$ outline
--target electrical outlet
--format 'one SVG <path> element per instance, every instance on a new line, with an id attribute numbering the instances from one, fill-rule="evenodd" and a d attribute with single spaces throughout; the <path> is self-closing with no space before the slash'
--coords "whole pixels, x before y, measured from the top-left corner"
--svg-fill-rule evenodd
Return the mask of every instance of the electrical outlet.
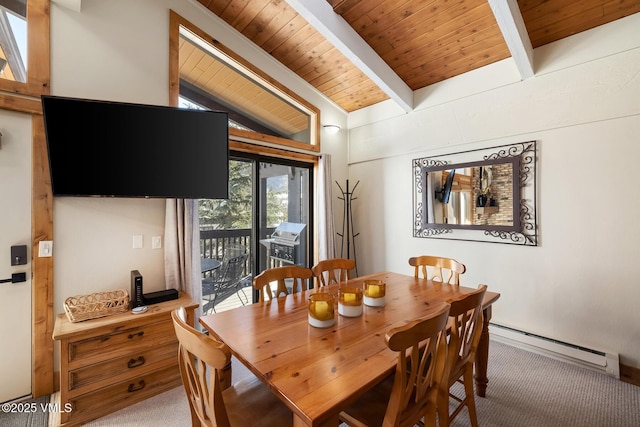
<path id="1" fill-rule="evenodd" d="M 12 274 L 12 277 L 11 282 L 14 283 L 18 283 L 25 282 L 26 280 L 26 273 L 24 272 L 20 272 L 22 273 L 16 273 Z"/>
<path id="2" fill-rule="evenodd" d="M 52 257 L 53 246 L 53 242 L 49 240 L 50 241 L 44 241 L 44 240 L 39 242 L 39 245 L 38 250 L 39 248 L 38 255 L 40 257 Z"/>

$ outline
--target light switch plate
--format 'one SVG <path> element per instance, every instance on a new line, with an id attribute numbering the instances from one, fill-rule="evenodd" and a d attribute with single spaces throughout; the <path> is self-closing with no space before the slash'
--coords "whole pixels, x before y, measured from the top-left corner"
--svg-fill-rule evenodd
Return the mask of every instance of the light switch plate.
<path id="1" fill-rule="evenodd" d="M 133 248 L 135 249 L 139 249 L 143 248 L 143 235 L 133 235 Z"/>
<path id="2" fill-rule="evenodd" d="M 52 256 L 53 246 L 53 242 L 49 240 L 44 242 L 44 240 L 39 242 L 38 252 L 38 256 L 41 257 L 50 257 Z"/>
<path id="3" fill-rule="evenodd" d="M 162 240 L 161 236 L 152 236 L 151 241 L 151 245 L 152 249 L 161 249 L 162 247 Z"/>

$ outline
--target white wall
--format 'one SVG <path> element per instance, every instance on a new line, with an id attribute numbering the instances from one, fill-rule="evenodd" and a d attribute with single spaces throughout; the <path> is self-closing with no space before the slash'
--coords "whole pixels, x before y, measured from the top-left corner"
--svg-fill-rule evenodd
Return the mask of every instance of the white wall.
<path id="1" fill-rule="evenodd" d="M 383 270 L 410 273 L 409 256 L 431 254 L 456 258 L 468 267 L 462 283 L 474 287 L 483 282 L 502 295 L 494 307 L 492 321 L 583 346 L 620 353 L 622 363 L 640 368 L 640 295 L 635 267 L 637 263 L 637 239 L 640 234 L 640 193 L 636 188 L 637 177 L 635 165 L 640 154 L 640 45 L 640 13 L 611 24 L 535 50 L 536 77 L 520 82 L 510 59 L 416 92 L 417 110 L 409 114 L 400 114 L 390 103 L 350 115 L 350 180 L 360 180 L 358 199 L 354 204 L 360 274 Z M 539 247 L 530 247 L 412 237 L 412 191 L 411 160 L 415 158 L 530 140 L 538 140 L 538 207 Z"/>
<path id="2" fill-rule="evenodd" d="M 262 51 L 242 38 L 222 21 L 213 17 L 197 2 L 180 0 L 83 0 L 80 13 L 52 2 L 51 17 L 52 95 L 168 105 L 169 9 L 173 10 L 202 29 L 285 85 L 322 109 L 322 123 L 336 123 L 346 128 L 346 113 L 338 109 Z M 145 293 L 164 288 L 163 250 L 151 250 L 151 237 L 164 234 L 164 200 L 78 198 L 55 198 L 54 205 L 54 312 L 63 313 L 63 300 L 70 296 L 130 286 L 130 270 L 138 269 L 144 277 Z M 323 152 L 334 154 L 334 169 L 339 177 L 346 177 L 346 131 L 334 136 L 323 138 Z M 132 235 L 144 235 L 144 249 L 132 249 Z"/>

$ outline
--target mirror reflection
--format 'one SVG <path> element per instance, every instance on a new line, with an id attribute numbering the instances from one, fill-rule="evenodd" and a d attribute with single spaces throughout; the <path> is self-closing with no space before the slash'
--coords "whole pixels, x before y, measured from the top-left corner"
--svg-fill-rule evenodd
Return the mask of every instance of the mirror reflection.
<path id="1" fill-rule="evenodd" d="M 470 225 L 487 225 L 514 226 L 513 203 L 513 163 L 499 163 L 480 166 L 427 172 L 427 186 L 432 189 L 433 197 L 429 206 L 428 218 L 427 222 L 435 224 Z"/>

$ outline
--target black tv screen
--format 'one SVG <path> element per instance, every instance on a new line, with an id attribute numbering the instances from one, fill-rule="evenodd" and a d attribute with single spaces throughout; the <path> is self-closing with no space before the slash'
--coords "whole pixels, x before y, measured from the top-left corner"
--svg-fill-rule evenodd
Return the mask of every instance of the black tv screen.
<path id="1" fill-rule="evenodd" d="M 455 170 L 451 170 L 448 175 L 443 188 L 440 193 L 440 196 L 439 201 L 440 201 L 445 204 L 448 204 L 455 174 Z"/>
<path id="2" fill-rule="evenodd" d="M 43 111 L 53 196 L 90 196 L 209 199 L 228 198 L 228 112 L 181 109 L 170 107 L 48 96 L 42 96 Z"/>

